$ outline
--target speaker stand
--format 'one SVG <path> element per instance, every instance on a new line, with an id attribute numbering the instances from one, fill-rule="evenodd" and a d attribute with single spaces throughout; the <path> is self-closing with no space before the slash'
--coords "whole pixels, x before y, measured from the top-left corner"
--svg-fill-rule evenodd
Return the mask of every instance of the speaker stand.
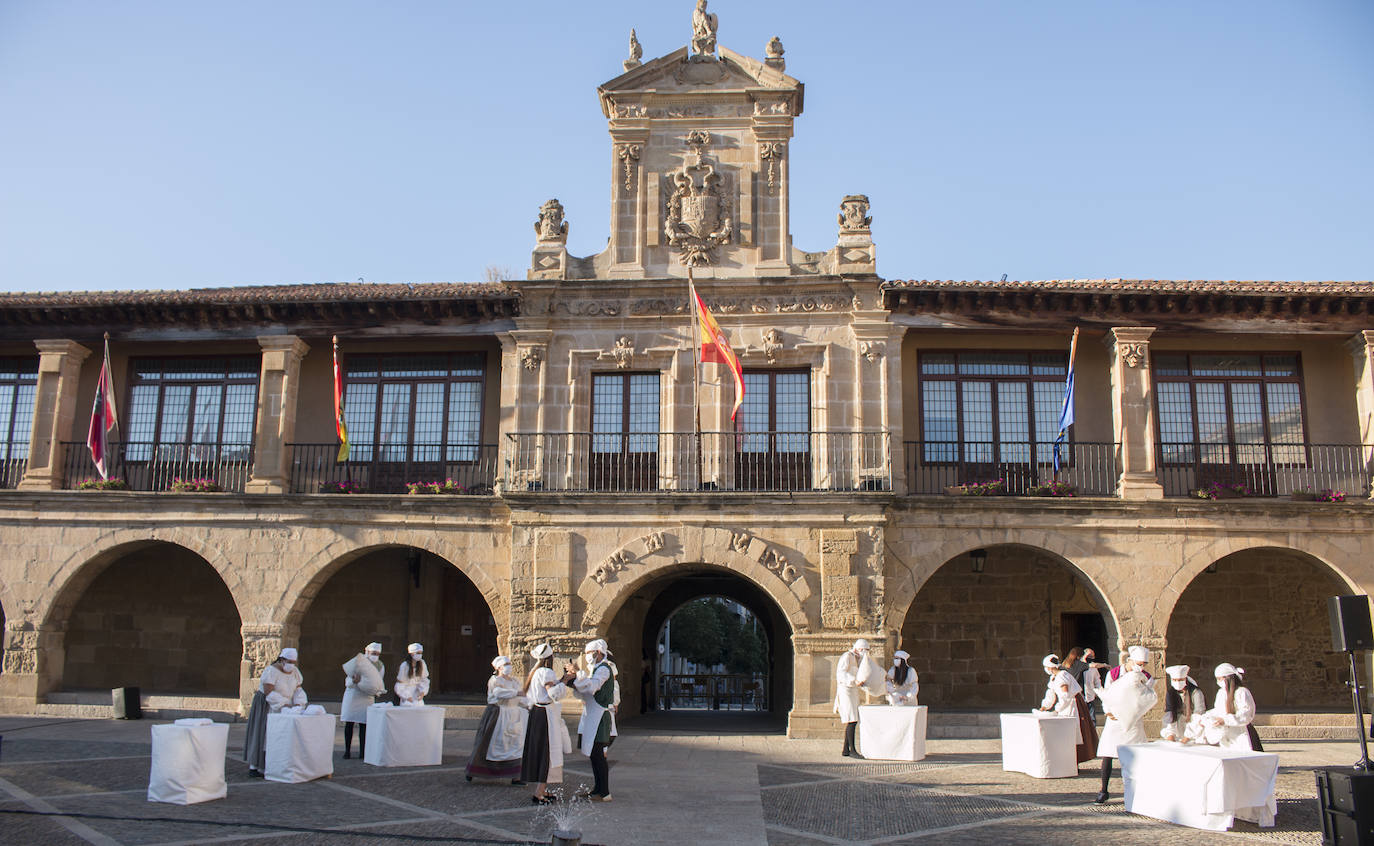
<path id="1" fill-rule="evenodd" d="M 1361 758 L 1357 763 L 1353 765 L 1353 769 L 1367 771 L 1374 768 L 1369 760 L 1357 668 L 1356 651 L 1348 651 L 1351 672 L 1350 683 L 1352 694 L 1353 704 L 1357 725 L 1357 734 L 1360 740 Z"/>

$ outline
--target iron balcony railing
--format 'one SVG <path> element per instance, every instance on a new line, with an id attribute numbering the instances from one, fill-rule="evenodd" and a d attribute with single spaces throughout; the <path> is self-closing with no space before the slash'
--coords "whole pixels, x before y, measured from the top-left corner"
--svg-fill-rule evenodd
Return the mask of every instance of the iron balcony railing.
<path id="1" fill-rule="evenodd" d="M 1034 486 L 1049 485 L 1056 477 L 1054 467 L 1054 443 L 1048 442 L 905 441 L 905 466 L 908 491 L 912 494 L 936 494 L 957 486 L 1002 480 L 1006 495 L 1027 495 Z M 1115 493 L 1119 471 L 1118 459 L 1119 445 L 1113 442 L 1079 442 L 1063 444 L 1058 481 L 1073 486 L 1076 496 L 1111 496 Z"/>
<path id="2" fill-rule="evenodd" d="M 24 476 L 27 466 L 27 456 L 14 458 L 0 459 L 0 489 L 11 489 L 16 488 Z"/>
<path id="3" fill-rule="evenodd" d="M 491 494 L 496 479 L 498 445 L 351 444 L 349 461 L 338 462 L 339 443 L 287 443 L 290 457 L 291 489 L 292 493 L 312 493 L 335 490 L 345 485 L 367 493 L 408 493 L 408 483 L 444 483 L 451 480 L 450 490 L 455 493 Z"/>
<path id="4" fill-rule="evenodd" d="M 608 492 L 891 491 L 889 436 L 887 432 L 827 431 L 714 432 L 692 433 L 612 433 L 566 432 L 510 433 L 507 437 L 503 482 L 510 492 L 548 492 L 579 491 Z"/>
<path id="5" fill-rule="evenodd" d="M 1247 496 L 1285 496 L 1308 489 L 1317 494 L 1325 490 L 1341 491 L 1351 498 L 1369 497 L 1374 470 L 1374 445 L 1356 444 L 1277 444 L 1228 442 L 1224 443 L 1160 443 L 1157 454 L 1158 474 L 1166 496 L 1190 496 L 1192 492 L 1214 486 L 1243 487 Z"/>
<path id="6" fill-rule="evenodd" d="M 213 481 L 224 491 L 242 492 L 252 473 L 254 448 L 252 443 L 232 444 L 175 444 L 144 442 L 110 442 L 108 446 L 107 474 L 110 479 L 123 479 L 134 491 L 161 491 L 170 489 L 175 479 L 200 479 Z M 100 478 L 85 442 L 63 442 L 65 488 L 76 489 L 84 480 Z"/>
<path id="7" fill-rule="evenodd" d="M 697 674 L 665 675 L 659 676 L 659 689 L 660 705 L 666 710 L 680 709 L 745 710 L 765 711 L 769 709 L 767 677 L 763 674 L 721 674 L 701 673 Z"/>

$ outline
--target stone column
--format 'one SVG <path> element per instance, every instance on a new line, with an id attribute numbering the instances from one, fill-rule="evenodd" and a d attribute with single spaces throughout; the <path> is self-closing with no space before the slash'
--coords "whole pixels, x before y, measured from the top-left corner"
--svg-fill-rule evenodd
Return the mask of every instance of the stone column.
<path id="1" fill-rule="evenodd" d="M 0 706 L 8 713 L 29 713 L 42 695 L 56 686 L 63 668 L 62 632 L 57 630 L 43 630 L 26 615 L 16 614 L 15 618 L 6 621 L 3 633 L 3 670 L 0 674 Z"/>
<path id="2" fill-rule="evenodd" d="M 294 430 L 296 421 L 300 362 L 310 347 L 292 334 L 258 337 L 262 351 L 252 476 L 246 485 L 245 492 L 279 494 L 290 491 L 289 453 L 286 445 L 294 440 Z"/>
<path id="3" fill-rule="evenodd" d="M 62 488 L 65 456 L 62 441 L 72 437 L 77 405 L 81 365 L 92 351 L 71 340 L 36 340 L 35 345 L 41 354 L 30 443 L 30 457 L 24 477 L 18 487 L 22 490 L 53 490 Z"/>
<path id="4" fill-rule="evenodd" d="M 1111 368 L 1112 406 L 1114 439 L 1120 446 L 1121 475 L 1118 484 L 1118 495 L 1123 499 L 1163 499 L 1163 489 L 1156 474 L 1156 441 L 1149 343 L 1155 327 L 1113 327 L 1103 339 L 1110 353 Z"/>
<path id="5" fill-rule="evenodd" d="M 1355 390 L 1361 444 L 1368 445 L 1374 443 L 1374 330 L 1363 330 L 1349 339 L 1346 345 L 1354 360 Z M 1374 459 L 1374 448 L 1364 447 L 1362 459 L 1366 466 Z M 1369 495 L 1374 499 L 1374 488 Z"/>

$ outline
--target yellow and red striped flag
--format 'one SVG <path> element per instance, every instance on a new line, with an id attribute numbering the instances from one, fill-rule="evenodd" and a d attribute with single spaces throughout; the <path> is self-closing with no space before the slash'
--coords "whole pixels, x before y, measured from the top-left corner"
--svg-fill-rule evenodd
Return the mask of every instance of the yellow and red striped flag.
<path id="1" fill-rule="evenodd" d="M 704 363 L 712 362 L 726 365 L 730 370 L 734 378 L 736 389 L 736 399 L 730 416 L 733 421 L 743 401 L 745 390 L 741 366 L 717 322 L 695 290 L 694 284 L 689 281 L 689 287 L 697 317 L 701 347 L 700 360 Z"/>
<path id="2" fill-rule="evenodd" d="M 340 363 L 337 336 L 333 336 L 333 389 L 334 409 L 336 421 L 336 431 L 341 445 L 335 462 L 341 463 L 348 460 L 350 452 L 350 446 L 347 427 L 344 414 L 343 398 L 344 394 L 342 370 Z"/>
<path id="3" fill-rule="evenodd" d="M 97 383 L 88 432 L 87 444 L 94 464 L 102 479 L 108 479 L 109 462 L 107 433 L 117 427 L 117 414 L 111 368 L 107 333 L 105 337 L 103 360 Z"/>

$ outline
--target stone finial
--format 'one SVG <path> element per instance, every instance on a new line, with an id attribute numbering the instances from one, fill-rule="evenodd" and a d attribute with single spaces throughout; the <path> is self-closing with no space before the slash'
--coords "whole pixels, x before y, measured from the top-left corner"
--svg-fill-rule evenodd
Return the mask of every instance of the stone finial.
<path id="1" fill-rule="evenodd" d="M 865 195 L 848 195 L 842 199 L 838 220 L 841 235 L 850 234 L 861 234 L 869 232 L 872 220 L 868 214 L 870 205 L 869 198 Z"/>
<path id="2" fill-rule="evenodd" d="M 697 0 L 692 20 L 693 30 L 692 46 L 694 56 L 714 57 L 716 52 L 718 21 L 717 15 L 706 12 L 707 0 Z"/>
<path id="3" fill-rule="evenodd" d="M 783 45 L 779 37 L 774 36 L 767 43 L 765 50 L 765 64 L 778 70 L 785 70 L 784 50 Z"/>
<path id="4" fill-rule="evenodd" d="M 629 38 L 629 58 L 623 62 L 624 71 L 628 71 L 641 66 L 642 62 L 643 49 L 637 37 L 636 31 L 632 27 Z"/>
<path id="5" fill-rule="evenodd" d="M 548 201 L 541 206 L 538 219 L 534 225 L 538 241 L 542 243 L 566 243 L 569 225 L 564 219 L 564 208 L 556 198 Z"/>

